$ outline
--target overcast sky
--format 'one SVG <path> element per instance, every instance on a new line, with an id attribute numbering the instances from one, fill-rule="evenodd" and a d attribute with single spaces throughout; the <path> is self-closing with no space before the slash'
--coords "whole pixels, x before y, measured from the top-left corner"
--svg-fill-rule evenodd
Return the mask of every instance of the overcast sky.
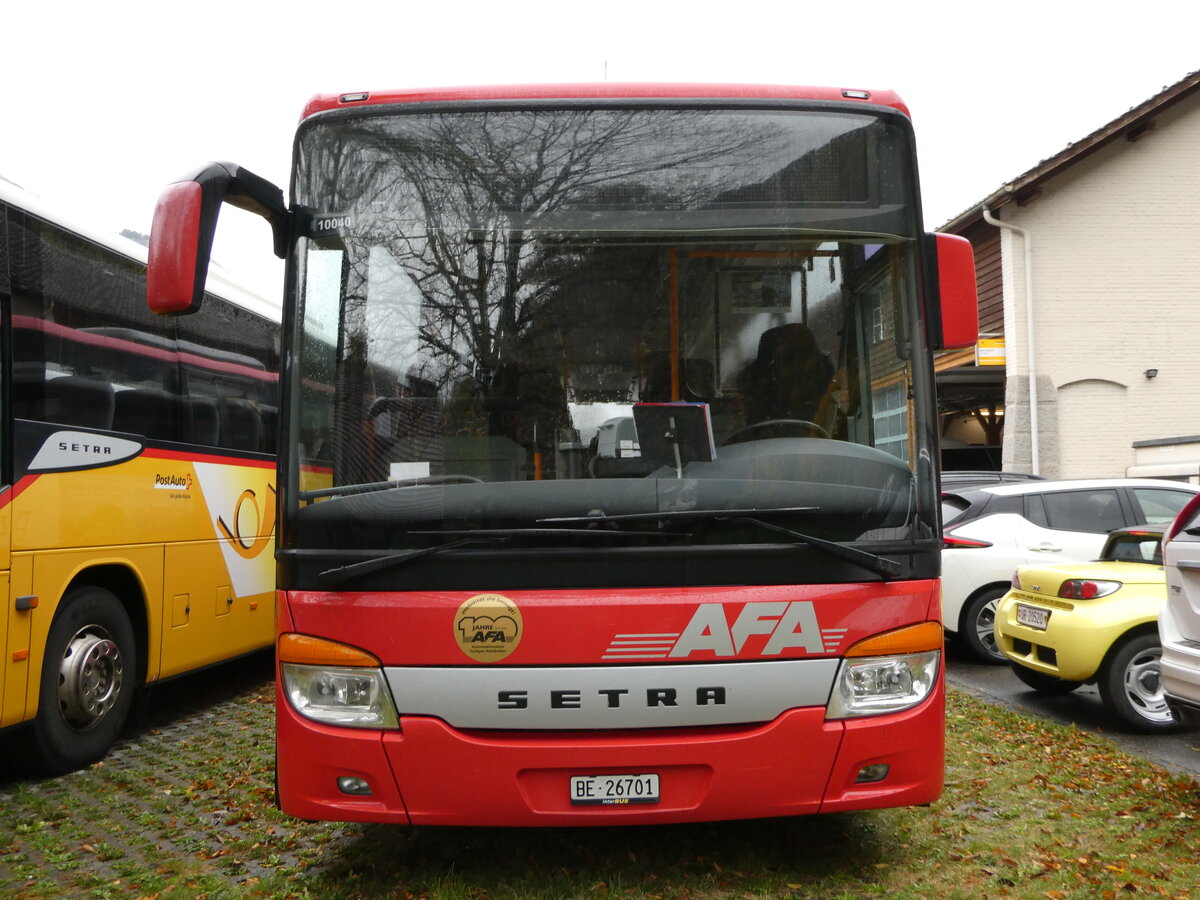
<path id="1" fill-rule="evenodd" d="M 916 128 L 927 225 L 931 230 L 1023 172 L 1200 67 L 1200 3 L 1144 1 L 1136 5 L 1014 0 L 982 4 L 967 0 L 730 2 L 511 0 L 436 2 L 272 2 L 213 0 L 192 4 L 122 0 L 83 2 L 10 3 L 4 12 L 3 89 L 0 93 L 0 174 L 95 227 L 147 231 L 158 192 L 164 185 L 208 160 L 233 160 L 286 188 L 292 136 L 301 108 L 314 93 L 451 85 L 595 81 L 685 81 L 792 84 L 895 89 L 909 104 Z M 282 268 L 271 256 L 268 230 L 246 213 L 225 211 L 215 257 L 234 279 L 272 299 L 279 297 Z"/>

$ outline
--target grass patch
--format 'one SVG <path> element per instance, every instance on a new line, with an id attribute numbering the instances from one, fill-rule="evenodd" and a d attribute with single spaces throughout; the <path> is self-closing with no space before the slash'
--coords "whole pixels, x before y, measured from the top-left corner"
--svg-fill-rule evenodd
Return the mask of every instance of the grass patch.
<path id="1" fill-rule="evenodd" d="M 195 718 L 189 727 L 147 731 L 89 770 L 52 780 L 0 780 L 0 895 L 33 900 L 58 896 L 165 898 L 447 898 L 451 900 L 542 898 L 669 900 L 720 898 L 1021 898 L 1190 897 L 1200 880 L 1200 784 L 1119 752 L 1101 738 L 992 706 L 959 691 L 949 693 L 946 791 L 932 807 L 802 818 L 679 826 L 555 829 L 406 828 L 295 822 L 272 806 L 272 692 L 260 682 Z"/>

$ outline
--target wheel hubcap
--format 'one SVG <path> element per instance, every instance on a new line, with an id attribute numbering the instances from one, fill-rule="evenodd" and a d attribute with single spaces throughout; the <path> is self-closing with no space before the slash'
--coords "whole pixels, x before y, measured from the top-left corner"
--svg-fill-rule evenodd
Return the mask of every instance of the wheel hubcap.
<path id="1" fill-rule="evenodd" d="M 994 628 L 999 598 L 990 601 L 981 608 L 976 621 L 976 634 L 981 645 L 991 656 L 1001 659 L 1005 658 L 997 645 Z"/>
<path id="2" fill-rule="evenodd" d="M 94 625 L 80 629 L 68 644 L 60 663 L 57 695 L 60 709 L 67 723 L 78 730 L 88 730 L 100 722 L 113 706 L 120 693 L 123 680 L 123 662 L 119 648 L 103 628 Z"/>
<path id="3" fill-rule="evenodd" d="M 1133 708 L 1144 718 L 1151 722 L 1162 723 L 1171 721 L 1172 717 L 1165 700 L 1161 684 L 1159 664 L 1162 650 L 1152 649 L 1135 655 L 1126 669 L 1124 676 L 1125 694 Z"/>

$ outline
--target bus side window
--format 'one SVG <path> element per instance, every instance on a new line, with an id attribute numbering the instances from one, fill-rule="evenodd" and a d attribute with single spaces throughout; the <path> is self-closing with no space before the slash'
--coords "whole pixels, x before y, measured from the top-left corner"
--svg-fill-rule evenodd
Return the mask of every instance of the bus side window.
<path id="1" fill-rule="evenodd" d="M 271 323 L 210 296 L 200 313 L 177 320 L 181 353 L 180 388 L 185 397 L 183 409 L 183 440 L 196 445 L 214 446 L 230 450 L 275 453 L 275 429 L 278 418 L 278 336 Z"/>
<path id="2" fill-rule="evenodd" d="M 113 424 L 115 405 L 113 386 L 106 381 L 79 376 L 63 376 L 45 381 L 41 410 L 35 410 L 35 416 L 43 421 L 94 429 L 110 429 Z"/>
<path id="3" fill-rule="evenodd" d="M 257 451 L 260 447 L 263 423 L 260 415 L 251 403 L 242 400 L 222 398 L 218 403 L 220 422 L 220 446 L 232 449 Z"/>
<path id="4" fill-rule="evenodd" d="M 163 390 L 148 388 L 123 390 L 116 394 L 115 412 L 112 426 L 115 430 L 144 435 L 148 438 L 160 440 L 175 440 L 174 420 L 177 398 Z"/>
<path id="5" fill-rule="evenodd" d="M 262 445 L 261 450 L 266 453 L 272 454 L 276 453 L 276 432 L 278 425 L 278 408 L 274 406 L 264 406 L 259 407 L 262 424 Z"/>
<path id="6" fill-rule="evenodd" d="M 200 398 L 192 397 L 187 402 L 187 440 L 193 443 L 212 446 L 218 444 L 220 432 L 220 419 L 217 404 L 208 398 Z"/>
<path id="7" fill-rule="evenodd" d="M 41 364 L 24 362 L 13 364 L 12 387 L 12 412 L 14 418 L 35 420 L 40 418 L 43 404 L 44 368 Z M 25 334 L 14 325 L 14 344 L 19 345 Z"/>

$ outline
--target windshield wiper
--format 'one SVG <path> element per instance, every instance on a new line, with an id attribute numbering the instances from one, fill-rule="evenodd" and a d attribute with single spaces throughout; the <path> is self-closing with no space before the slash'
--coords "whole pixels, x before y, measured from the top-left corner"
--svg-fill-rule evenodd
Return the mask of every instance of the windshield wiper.
<path id="1" fill-rule="evenodd" d="M 608 515 L 598 511 L 585 516 L 539 519 L 539 524 L 575 523 L 582 524 L 601 524 L 611 522 L 679 519 L 742 522 L 789 537 L 797 544 L 810 546 L 870 570 L 885 577 L 893 577 L 901 573 L 902 566 L 890 559 L 840 543 L 823 539 L 765 521 L 758 516 L 767 515 L 802 513 L 817 511 L 820 507 L 788 507 L 782 508 L 714 510 L 680 510 Z"/>
<path id="2" fill-rule="evenodd" d="M 832 555 L 864 567 L 886 577 L 893 577 L 899 575 L 903 569 L 899 563 L 885 557 L 843 544 L 812 536 L 748 516 L 735 518 L 735 520 L 749 523 L 792 538 L 798 543 L 805 544 L 824 551 Z"/>
<path id="3" fill-rule="evenodd" d="M 433 486 L 447 484 L 481 483 L 481 479 L 466 475 L 442 475 L 347 485 L 299 492 L 297 496 L 300 501 L 310 501 L 321 498 L 347 496 L 415 486 Z"/>
<path id="4" fill-rule="evenodd" d="M 475 544 L 504 543 L 508 537 L 485 535 L 468 537 L 434 546 L 403 551 L 329 569 L 318 573 L 318 579 L 326 584 L 334 584 L 364 575 L 372 574 L 405 565 L 413 561 L 449 550 Z"/>
<path id="5" fill-rule="evenodd" d="M 815 506 L 801 507 L 730 509 L 674 510 L 651 512 L 620 514 L 608 514 L 598 509 L 584 516 L 543 518 L 536 520 L 539 524 L 598 524 L 676 519 L 674 520 L 718 520 L 770 514 L 787 514 L 815 512 L 820 508 Z"/>
<path id="6" fill-rule="evenodd" d="M 455 529 L 422 531 L 418 530 L 408 531 L 409 535 L 430 536 L 438 536 L 471 535 L 494 538 L 527 537 L 554 537 L 600 539 L 611 539 L 646 538 L 665 539 L 686 538 L 694 536 L 689 532 L 633 532 L 616 529 L 598 529 L 513 527 L 493 529 Z"/>
<path id="7" fill-rule="evenodd" d="M 741 522 L 786 536 L 797 545 L 807 545 L 886 577 L 894 577 L 903 570 L 898 563 L 873 553 L 780 526 L 763 520 L 758 516 L 811 512 L 818 507 L 787 507 L 783 508 L 715 510 L 681 510 L 608 515 L 598 511 L 586 516 L 544 518 L 536 521 L 545 526 L 579 525 L 591 526 L 586 528 L 549 527 L 427 531 L 412 531 L 412 536 L 462 536 L 457 539 L 430 547 L 401 551 L 325 570 L 317 574 L 321 582 L 331 584 L 400 567 L 423 558 L 466 546 L 505 543 L 516 537 L 535 536 L 601 539 L 657 537 L 668 539 L 690 537 L 686 532 L 631 532 L 594 527 L 601 525 L 616 525 L 622 522 L 665 520 Z"/>
<path id="8" fill-rule="evenodd" d="M 660 533 L 627 532 L 619 530 L 590 530 L 555 528 L 500 528 L 494 529 L 432 530 L 414 530 L 407 533 L 412 536 L 458 537 L 458 539 L 429 547 L 406 550 L 332 568 L 318 573 L 318 579 L 327 584 L 334 584 L 357 577 L 404 566 L 411 562 L 446 551 L 472 545 L 487 545 L 507 542 L 517 537 L 564 537 L 574 539 L 581 538 L 607 540 L 637 538 L 649 538 L 666 540 L 692 537 L 688 532 Z"/>

